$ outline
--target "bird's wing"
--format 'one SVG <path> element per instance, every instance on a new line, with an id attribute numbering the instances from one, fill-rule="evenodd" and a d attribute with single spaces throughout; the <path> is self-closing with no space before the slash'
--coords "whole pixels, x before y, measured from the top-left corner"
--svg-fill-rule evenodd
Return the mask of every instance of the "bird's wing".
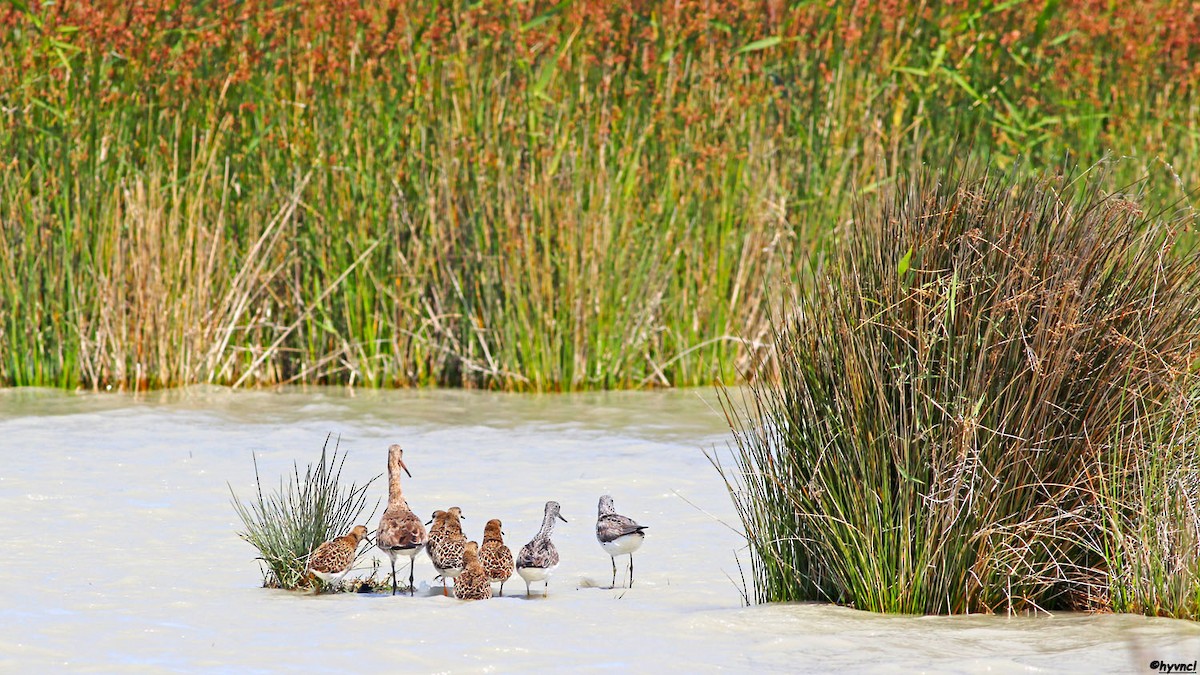
<path id="1" fill-rule="evenodd" d="M 523 547 L 520 552 L 517 563 L 517 567 L 527 567 L 542 568 L 556 565 L 559 561 L 557 550 L 549 539 L 535 539 Z"/>
<path id="2" fill-rule="evenodd" d="M 418 517 L 410 511 L 395 513 L 386 512 L 381 519 L 377 534 L 377 543 L 381 549 L 403 549 L 418 548 L 427 542 L 428 536 L 425 527 Z"/>
<path id="3" fill-rule="evenodd" d="M 465 538 L 459 537 L 448 537 L 439 541 L 437 546 L 428 551 L 434 566 L 440 569 L 460 568 L 463 564 L 465 549 Z"/>
<path id="4" fill-rule="evenodd" d="M 638 524 L 628 517 L 615 514 L 609 514 L 599 518 L 597 522 L 597 537 L 603 542 L 608 542 L 629 534 L 640 533 L 647 527 Z"/>
<path id="5" fill-rule="evenodd" d="M 354 549 L 345 542 L 340 538 L 322 543 L 311 555 L 308 567 L 312 570 L 323 572 L 339 572 L 349 566 L 352 562 Z"/>

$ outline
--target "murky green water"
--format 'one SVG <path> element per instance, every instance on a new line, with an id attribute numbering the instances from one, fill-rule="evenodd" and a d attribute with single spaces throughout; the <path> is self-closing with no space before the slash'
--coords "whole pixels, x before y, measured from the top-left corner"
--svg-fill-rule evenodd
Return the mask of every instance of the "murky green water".
<path id="1" fill-rule="evenodd" d="M 1127 616 L 985 617 L 890 617 L 817 604 L 741 608 L 735 552 L 741 546 L 731 503 L 702 450 L 724 449 L 725 425 L 709 392 L 624 393 L 537 396 L 451 391 L 347 393 L 343 390 L 235 393 L 220 389 L 193 389 L 138 398 L 26 390 L 0 391 L 0 537 L 6 543 L 0 568 L 0 670 L 29 672 L 55 668 L 112 671 L 487 671 L 604 669 L 613 671 L 710 670 L 1016 672 L 1148 672 L 1151 660 L 1192 662 L 1200 657 L 1200 628 L 1195 623 Z M 467 604 L 443 597 L 319 596 L 262 590 L 254 550 L 233 534 L 241 526 L 229 504 L 229 486 L 247 497 L 253 484 L 252 451 L 267 478 L 316 458 L 327 433 L 339 434 L 348 458 L 344 478 L 363 482 L 384 470 L 387 444 L 401 442 L 414 477 L 405 483 L 406 497 L 418 513 L 458 504 L 465 511 L 467 535 L 478 538 L 487 519 L 501 517 L 514 550 L 535 534 L 546 499 L 561 501 L 566 518 L 554 536 L 563 558 L 546 599 L 525 600 L 519 578 L 506 585 L 506 598 Z M 619 509 L 652 528 L 636 558 L 637 582 L 633 589 L 603 590 L 611 574 L 610 560 L 593 539 L 596 499 L 612 493 Z M 423 555 L 417 562 L 417 580 L 431 581 L 435 572 Z"/>

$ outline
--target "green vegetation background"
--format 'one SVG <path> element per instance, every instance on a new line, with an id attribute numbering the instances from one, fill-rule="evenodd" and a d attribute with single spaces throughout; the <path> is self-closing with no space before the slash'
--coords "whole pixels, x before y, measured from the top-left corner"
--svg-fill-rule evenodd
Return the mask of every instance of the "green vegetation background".
<path id="1" fill-rule="evenodd" d="M 770 340 L 769 308 L 803 284 L 853 219 L 853 195 L 875 192 L 906 170 L 957 166 L 971 154 L 1005 168 L 1021 157 L 1042 170 L 1112 158 L 1114 186 L 1135 183 L 1145 207 L 1192 210 L 1200 177 L 1200 14 L 1190 2 L 1011 1 L 619 2 L 348 2 L 344 0 L 38 3 L 18 0 L 0 7 L 0 384 L 127 389 L 207 382 L 242 385 L 294 382 L 392 386 L 435 384 L 541 390 L 698 384 L 738 378 Z"/>

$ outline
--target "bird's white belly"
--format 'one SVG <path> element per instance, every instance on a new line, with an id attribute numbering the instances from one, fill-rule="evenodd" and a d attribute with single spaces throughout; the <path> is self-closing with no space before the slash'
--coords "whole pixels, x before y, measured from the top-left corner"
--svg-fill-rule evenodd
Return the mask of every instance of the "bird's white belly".
<path id="1" fill-rule="evenodd" d="M 462 574 L 465 568 L 459 567 L 457 568 L 452 568 L 444 569 L 438 568 L 439 573 L 443 578 L 453 579 Z"/>
<path id="2" fill-rule="evenodd" d="M 336 584 L 347 574 L 349 570 L 338 573 L 321 572 L 321 571 L 312 570 L 313 574 L 328 584 Z"/>
<path id="3" fill-rule="evenodd" d="M 550 577 L 557 565 L 544 568 L 522 567 L 517 569 L 518 574 L 527 582 L 544 581 Z"/>
<path id="4" fill-rule="evenodd" d="M 600 543 L 605 551 L 611 556 L 627 555 L 637 550 L 644 541 L 645 535 L 641 533 L 633 533 L 618 538 L 612 541 Z"/>
<path id="5" fill-rule="evenodd" d="M 405 549 L 382 549 L 393 561 L 399 557 L 408 557 L 413 560 L 424 548 L 423 546 Z"/>

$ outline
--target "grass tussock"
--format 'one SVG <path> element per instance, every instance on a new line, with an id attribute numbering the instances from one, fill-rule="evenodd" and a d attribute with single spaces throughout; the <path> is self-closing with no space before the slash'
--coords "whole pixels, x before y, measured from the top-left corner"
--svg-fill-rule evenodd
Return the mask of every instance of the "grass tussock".
<path id="1" fill-rule="evenodd" d="M 1004 2 L 719 2 L 715 0 L 486 3 L 322 0 L 172 3 L 29 2 L 0 6 L 0 10 L 0 385 L 141 389 L 201 382 L 245 386 L 298 382 L 373 386 L 442 385 L 540 390 L 703 384 L 748 369 L 768 332 L 774 280 L 803 281 L 851 215 L 847 194 L 888 184 L 898 167 L 950 163 L 953 147 L 972 147 L 1004 164 L 1019 156 L 1055 161 L 1070 150 L 1085 164 L 1114 151 L 1126 176 L 1149 176 L 1148 201 L 1169 204 L 1199 183 L 1200 25 L 1186 3 Z"/>
<path id="2" fill-rule="evenodd" d="M 308 555 L 326 540 L 347 534 L 354 526 L 365 522 L 362 517 L 367 505 L 367 491 L 378 476 L 361 485 L 340 486 L 339 481 L 346 456 L 339 456 L 337 442 L 330 453 L 327 439 L 317 463 L 308 465 L 304 474 L 300 474 L 297 463 L 291 476 L 281 477 L 278 488 L 264 495 L 262 481 L 255 461 L 256 492 L 251 500 L 243 502 L 230 487 L 233 505 L 245 529 L 238 535 L 257 549 L 262 563 L 264 587 L 290 589 L 305 588 L 321 582 L 305 573 Z M 377 503 L 365 520 L 373 519 Z"/>
<path id="3" fill-rule="evenodd" d="M 722 467 L 749 537 L 759 600 L 823 600 L 884 612 L 943 613 L 1102 609 L 1195 615 L 1197 553 L 1196 415 L 1177 428 L 1174 402 L 1195 383 L 1195 365 L 1200 352 L 1200 258 L 1195 250 L 1178 250 L 1178 219 L 1144 212 L 1136 199 L 1102 190 L 1103 180 L 1064 176 L 1035 181 L 1015 172 L 954 179 L 925 176 L 904 182 L 860 207 L 858 217 L 813 289 L 802 293 L 774 336 L 779 380 L 753 383 L 742 406 L 726 400 L 736 443 L 735 466 Z"/>

